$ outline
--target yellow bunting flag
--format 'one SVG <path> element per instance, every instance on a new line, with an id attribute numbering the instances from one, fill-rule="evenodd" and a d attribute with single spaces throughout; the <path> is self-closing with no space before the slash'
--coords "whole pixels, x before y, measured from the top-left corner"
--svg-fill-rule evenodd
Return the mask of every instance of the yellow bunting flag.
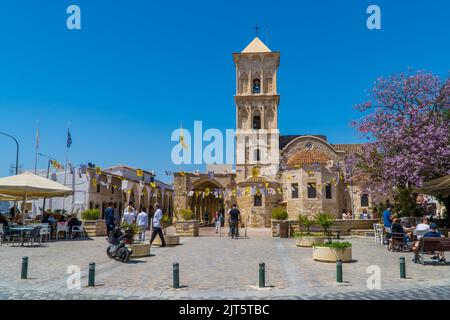
<path id="1" fill-rule="evenodd" d="M 142 177 L 144 174 L 143 170 L 139 169 L 137 170 L 136 171 L 137 177 Z"/>
<path id="2" fill-rule="evenodd" d="M 92 183 L 95 188 L 97 185 L 97 181 L 94 177 L 92 180 Z"/>
<path id="3" fill-rule="evenodd" d="M 101 168 L 100 167 L 96 167 L 95 170 L 96 174 L 99 175 L 101 174 Z"/>
<path id="4" fill-rule="evenodd" d="M 251 194 L 250 193 L 250 187 L 246 187 L 245 190 L 245 195 Z"/>
<path id="5" fill-rule="evenodd" d="M 156 183 L 154 182 L 150 182 L 150 186 L 153 188 L 157 187 L 156 186 Z"/>
<path id="6" fill-rule="evenodd" d="M 181 171 L 180 173 L 179 171 L 180 176 L 184 177 L 185 176 L 185 172 Z"/>
<path id="7" fill-rule="evenodd" d="M 210 193 L 210 189 L 209 188 L 205 188 L 205 196 L 208 196 Z"/>

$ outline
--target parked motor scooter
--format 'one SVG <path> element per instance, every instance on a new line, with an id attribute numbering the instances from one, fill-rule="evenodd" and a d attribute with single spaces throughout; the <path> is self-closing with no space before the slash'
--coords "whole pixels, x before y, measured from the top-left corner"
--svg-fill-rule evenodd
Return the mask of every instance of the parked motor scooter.
<path id="1" fill-rule="evenodd" d="M 107 239 L 109 245 L 107 249 L 107 254 L 109 257 L 125 263 L 129 261 L 130 257 L 133 253 L 133 248 L 132 250 L 131 244 L 132 234 L 130 229 L 125 229 L 124 231 L 121 227 L 116 227 L 111 231 L 109 236 Z"/>

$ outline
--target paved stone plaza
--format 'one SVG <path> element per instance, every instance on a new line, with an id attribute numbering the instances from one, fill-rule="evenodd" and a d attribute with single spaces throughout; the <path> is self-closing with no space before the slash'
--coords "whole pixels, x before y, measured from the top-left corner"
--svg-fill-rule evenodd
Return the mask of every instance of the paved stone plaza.
<path id="1" fill-rule="evenodd" d="M 353 245 L 353 257 L 357 262 L 344 264 L 344 284 L 336 284 L 335 264 L 313 262 L 311 248 L 297 248 L 295 239 L 270 238 L 268 229 L 255 229 L 248 232 L 248 237 L 234 240 L 216 236 L 212 231 L 203 229 L 201 238 L 181 238 L 181 245 L 175 247 L 153 248 L 151 257 L 137 259 L 126 265 L 109 259 L 105 254 L 106 240 L 102 238 L 79 241 L 60 241 L 33 248 L 9 247 L 4 244 L 0 249 L 0 299 L 210 299 L 404 299 L 450 299 L 450 265 L 416 265 L 411 262 L 412 253 L 389 253 L 384 246 L 376 245 L 371 239 L 347 238 Z M 69 290 L 66 286 L 68 265 L 79 265 L 82 270 L 82 288 Z M 381 268 L 381 290 L 368 290 L 366 283 L 368 278 L 367 267 L 375 264 Z M 172 289 L 172 262 L 180 262 L 180 279 L 183 289 Z M 96 262 L 96 288 L 87 288 L 87 273 L 89 262 Z M 266 283 L 268 288 L 258 289 L 258 270 L 260 261 L 266 262 Z M 29 280 L 20 280 L 21 256 L 29 256 Z M 406 257 L 407 279 L 399 279 L 399 258 L 402 254 Z"/>

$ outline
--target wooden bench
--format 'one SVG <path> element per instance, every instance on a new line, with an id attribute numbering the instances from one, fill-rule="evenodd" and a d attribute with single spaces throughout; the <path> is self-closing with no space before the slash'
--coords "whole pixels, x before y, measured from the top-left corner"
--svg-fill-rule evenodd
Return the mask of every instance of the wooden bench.
<path id="1" fill-rule="evenodd" d="M 416 262 L 420 262 L 423 266 L 425 263 L 423 256 L 425 254 L 433 254 L 437 252 L 446 252 L 450 251 L 450 237 L 431 238 L 427 238 L 423 237 L 419 242 L 419 247 L 416 253 L 414 258 Z"/>
<path id="2" fill-rule="evenodd" d="M 341 233 L 341 229 L 338 227 L 330 227 L 328 231 L 333 235 L 337 238 L 335 239 L 340 239 Z M 324 232 L 323 228 L 318 226 L 313 226 L 310 228 L 310 232 Z"/>

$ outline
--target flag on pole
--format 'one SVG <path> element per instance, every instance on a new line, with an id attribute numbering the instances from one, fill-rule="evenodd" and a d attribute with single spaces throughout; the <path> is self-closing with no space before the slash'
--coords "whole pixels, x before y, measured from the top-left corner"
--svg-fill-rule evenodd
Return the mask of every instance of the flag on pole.
<path id="1" fill-rule="evenodd" d="M 67 136 L 67 148 L 70 148 L 72 144 L 72 140 L 70 132 L 70 129 L 68 129 Z"/>

